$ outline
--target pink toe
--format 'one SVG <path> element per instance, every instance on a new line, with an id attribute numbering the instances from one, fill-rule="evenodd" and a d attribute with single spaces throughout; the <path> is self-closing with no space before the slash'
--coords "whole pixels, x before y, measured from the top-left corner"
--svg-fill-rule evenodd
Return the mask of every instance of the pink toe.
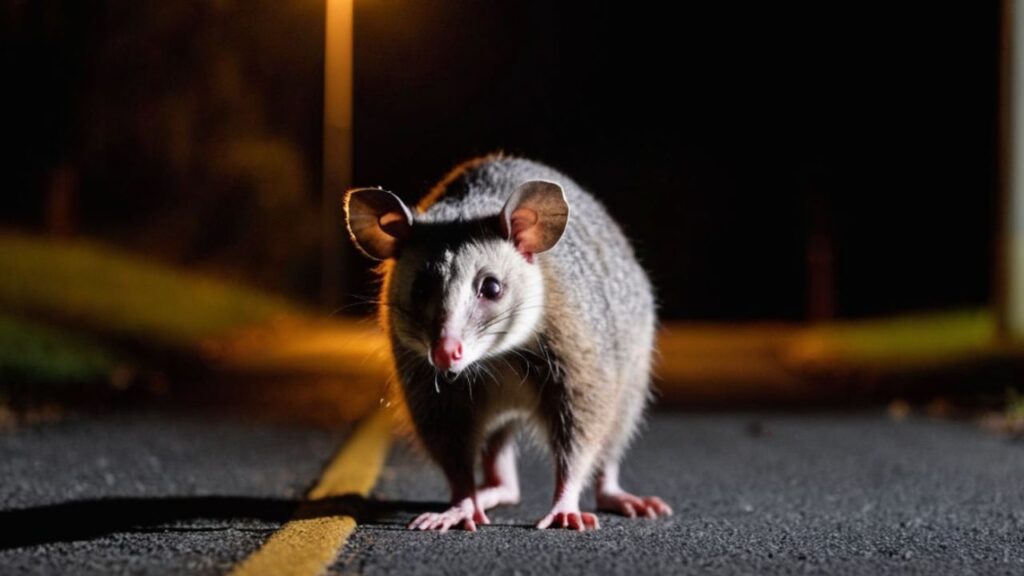
<path id="1" fill-rule="evenodd" d="M 478 508 L 474 513 L 473 520 L 477 523 L 486 525 L 491 523 L 484 510 Z"/>
<path id="2" fill-rule="evenodd" d="M 660 498 L 656 497 L 651 497 L 647 499 L 649 503 L 656 511 L 658 515 L 671 515 L 672 511 L 670 507 Z"/>
<path id="3" fill-rule="evenodd" d="M 424 530 L 433 517 L 431 514 L 427 513 L 428 514 L 422 514 L 413 521 L 409 526 L 410 529 L 420 530 Z"/>

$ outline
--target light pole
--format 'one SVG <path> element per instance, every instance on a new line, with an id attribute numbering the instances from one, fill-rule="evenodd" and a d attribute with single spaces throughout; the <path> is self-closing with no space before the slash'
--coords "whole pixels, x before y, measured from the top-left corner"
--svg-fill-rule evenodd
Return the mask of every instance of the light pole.
<path id="1" fill-rule="evenodd" d="M 344 191 L 352 185 L 353 42 L 353 0 L 326 0 L 325 28 L 323 129 L 322 228 L 323 247 L 321 300 L 326 307 L 333 310 L 338 304 L 342 273 L 344 267 L 342 245 L 342 199 Z"/>

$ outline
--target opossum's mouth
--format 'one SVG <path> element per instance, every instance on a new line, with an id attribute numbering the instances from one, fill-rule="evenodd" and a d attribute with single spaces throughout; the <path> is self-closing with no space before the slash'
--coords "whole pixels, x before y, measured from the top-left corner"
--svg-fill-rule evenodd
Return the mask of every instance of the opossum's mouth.
<path id="1" fill-rule="evenodd" d="M 431 357 L 431 355 L 427 355 L 427 363 L 439 373 L 447 375 L 456 376 L 465 369 L 466 365 L 459 365 L 439 366 Z"/>
<path id="2" fill-rule="evenodd" d="M 448 365 L 440 365 L 428 356 L 427 359 L 427 363 L 439 374 L 452 378 L 456 378 L 472 366 L 474 361 L 461 361 Z"/>
<path id="3" fill-rule="evenodd" d="M 445 342 L 435 340 L 432 344 L 425 335 L 415 339 L 399 339 L 399 343 L 404 355 L 410 354 L 415 358 L 428 364 L 436 373 L 452 377 L 456 377 L 470 368 L 482 358 L 487 355 L 487 343 L 478 340 L 449 342 L 445 348 Z"/>
<path id="4" fill-rule="evenodd" d="M 426 351 L 425 356 L 427 361 L 437 372 L 454 378 L 471 369 L 491 353 L 491 343 L 488 339 L 473 338 L 459 339 L 442 337 L 434 341 Z"/>

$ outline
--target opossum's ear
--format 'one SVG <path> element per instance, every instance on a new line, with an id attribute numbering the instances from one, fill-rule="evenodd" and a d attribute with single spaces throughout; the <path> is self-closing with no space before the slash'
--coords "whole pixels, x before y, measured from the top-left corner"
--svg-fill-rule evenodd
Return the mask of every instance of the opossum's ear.
<path id="1" fill-rule="evenodd" d="M 503 235 L 514 243 L 518 251 L 529 259 L 532 254 L 546 251 L 554 247 L 562 236 L 568 223 L 569 209 L 563 189 L 559 184 L 550 181 L 536 180 L 526 182 L 510 195 L 503 208 L 500 217 Z"/>
<path id="2" fill-rule="evenodd" d="M 378 188 L 351 189 L 346 195 L 344 204 L 348 231 L 357 248 L 367 256 L 374 259 L 383 260 L 394 257 L 403 241 L 410 235 L 412 228 L 412 215 L 409 209 L 396 195 Z"/>

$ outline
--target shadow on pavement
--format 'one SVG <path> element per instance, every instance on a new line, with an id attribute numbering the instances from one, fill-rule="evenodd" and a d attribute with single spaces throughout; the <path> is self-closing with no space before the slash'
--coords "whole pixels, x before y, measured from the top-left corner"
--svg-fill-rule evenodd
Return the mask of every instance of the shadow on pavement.
<path id="1" fill-rule="evenodd" d="M 282 524 L 290 520 L 334 516 L 353 516 L 359 524 L 391 523 L 384 519 L 401 512 L 412 513 L 443 509 L 446 504 L 439 502 L 382 501 L 354 495 L 312 501 L 236 496 L 211 496 L 144 498 L 110 498 L 82 500 L 35 507 L 0 511 L 0 526 L 7 527 L 0 536 L 0 550 L 27 547 L 59 542 L 88 540 L 122 532 L 149 531 L 155 529 L 171 531 L 202 531 L 210 528 L 183 528 L 173 524 L 190 520 L 261 520 Z"/>

